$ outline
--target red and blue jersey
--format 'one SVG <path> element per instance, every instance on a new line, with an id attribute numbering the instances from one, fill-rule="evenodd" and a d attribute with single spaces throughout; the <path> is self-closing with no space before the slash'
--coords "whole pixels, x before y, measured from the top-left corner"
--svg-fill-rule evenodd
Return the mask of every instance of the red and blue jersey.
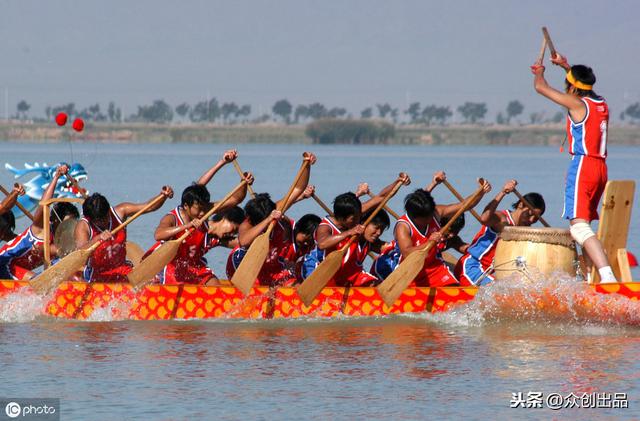
<path id="1" fill-rule="evenodd" d="M 369 249 L 369 243 L 363 240 L 361 241 L 353 241 L 350 245 L 343 258 L 341 267 L 327 284 L 327 286 L 346 286 L 348 285 L 359 286 L 375 280 L 374 276 L 363 270 L 363 263 L 367 256 Z M 317 229 L 314 234 L 315 246 L 304 258 L 301 269 L 302 273 L 302 277 L 306 279 L 324 259 L 330 253 L 343 247 L 349 242 L 349 238 L 345 238 L 335 246 L 327 249 L 322 249 L 318 247 L 317 234 Z M 331 228 L 331 235 L 337 235 L 342 232 L 332 221 L 330 218 L 326 217 L 320 221 L 318 228 L 323 225 Z"/>
<path id="2" fill-rule="evenodd" d="M 582 98 L 586 106 L 586 116 L 580 123 L 573 122 L 570 116 L 567 117 L 567 134 L 569 141 L 569 151 L 573 156 L 566 176 L 563 217 L 570 220 L 578 218 L 590 221 L 598 218 L 597 208 L 605 187 L 608 177 L 605 159 L 607 155 L 607 136 L 609 112 L 606 102 L 602 99 Z"/>
<path id="3" fill-rule="evenodd" d="M 38 237 L 33 233 L 32 226 L 30 226 L 9 242 L 0 248 L 0 279 L 16 279 L 14 268 L 17 266 L 27 270 L 33 270 L 43 264 L 43 250 L 44 240 Z"/>
<path id="4" fill-rule="evenodd" d="M 124 228 L 113 235 L 112 239 L 106 241 L 102 241 L 89 258 L 85 267 L 84 276 L 85 280 L 93 282 L 127 282 L 126 274 L 130 271 L 131 266 L 126 259 L 126 243 L 127 239 L 126 228 Z M 84 216 L 79 223 L 86 223 L 89 228 L 89 241 L 100 234 L 104 231 L 110 231 L 122 224 L 122 220 L 114 209 L 110 207 L 109 220 L 109 227 L 102 231 Z"/>
<path id="5" fill-rule="evenodd" d="M 609 109 L 604 99 L 596 99 L 585 97 L 580 99 L 584 102 L 586 109 L 586 114 L 584 118 L 581 122 L 574 122 L 569 114 L 567 116 L 567 137 L 569 141 L 569 153 L 573 155 L 580 155 L 603 159 L 607 157 L 607 136 L 609 116 Z"/>

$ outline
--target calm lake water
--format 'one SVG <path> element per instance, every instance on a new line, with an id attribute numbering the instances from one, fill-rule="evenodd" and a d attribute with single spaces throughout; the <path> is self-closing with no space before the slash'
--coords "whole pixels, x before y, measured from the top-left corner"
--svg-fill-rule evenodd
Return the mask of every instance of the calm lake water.
<path id="1" fill-rule="evenodd" d="M 640 351 L 640 329 L 605 322 L 591 323 L 546 317 L 544 311 L 511 319 L 509 315 L 487 312 L 492 295 L 491 289 L 477 302 L 450 315 L 423 315 L 368 319 L 280 321 L 70 322 L 38 317 L 40 302 L 0 300 L 0 370 L 3 379 L 0 397 L 48 397 L 61 399 L 63 419 L 277 419 L 286 418 L 343 419 L 348 418 L 551 419 L 639 418 L 638 355 Z M 283 196 L 300 164 L 302 150 L 312 149 L 319 157 L 312 171 L 312 182 L 325 202 L 365 180 L 376 190 L 391 182 L 401 170 L 410 174 L 414 183 L 390 202 L 392 209 L 402 210 L 402 199 L 410 190 L 427 184 L 435 170 L 443 169 L 462 195 L 473 192 L 478 175 L 489 179 L 495 189 L 479 206 L 483 206 L 508 178 L 517 178 L 520 192 L 539 191 L 548 202 L 545 217 L 553 226 L 566 226 L 561 217 L 564 173 L 570 159 L 553 147 L 466 147 L 241 145 L 239 164 L 256 175 L 255 191 L 267 191 L 277 198 Z M 220 158 L 225 145 L 164 145 L 74 144 L 29 144 L 0 143 L 0 160 L 19 167 L 25 162 L 81 162 L 89 172 L 88 189 L 105 194 L 113 203 L 144 200 L 157 194 L 163 184 L 171 184 L 178 193 Z M 509 409 L 513 392 L 550 394 L 627 393 L 629 409 Z M 639 179 L 640 148 L 611 147 L 608 163 L 610 179 Z M 179 202 L 175 199 L 159 212 L 145 216 L 129 226 L 128 237 L 146 249 L 153 243 L 152 232 L 161 216 Z M 209 185 L 213 198 L 220 198 L 239 181 L 232 166 L 222 169 Z M 635 210 L 627 248 L 640 256 L 640 224 Z M 217 249 L 207 256 L 214 271 L 223 277 L 226 252 Z M 307 200 L 291 209 L 291 216 L 298 217 L 308 212 L 323 213 L 315 203 Z M 438 203 L 455 202 L 450 193 L 442 186 L 433 193 Z M 469 216 L 462 236 L 469 241 L 479 226 Z M 10 185 L 14 180 L 2 169 L 0 183 Z M 633 278 L 640 280 L 637 268 Z"/>

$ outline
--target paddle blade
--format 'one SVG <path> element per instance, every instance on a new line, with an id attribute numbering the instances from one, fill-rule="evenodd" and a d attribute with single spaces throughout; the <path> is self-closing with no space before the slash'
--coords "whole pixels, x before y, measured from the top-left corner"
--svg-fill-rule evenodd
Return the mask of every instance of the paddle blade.
<path id="1" fill-rule="evenodd" d="M 337 272 L 340 268 L 347 248 L 343 247 L 330 253 L 302 284 L 297 289 L 298 294 L 305 305 L 309 306 L 329 281 Z"/>
<path id="2" fill-rule="evenodd" d="M 270 229 L 268 231 L 255 238 L 230 281 L 247 296 L 250 292 L 269 252 L 270 238 Z"/>
<path id="3" fill-rule="evenodd" d="M 61 222 L 56 230 L 54 237 L 54 243 L 58 250 L 58 256 L 62 257 L 68 255 L 76 249 L 75 244 L 75 238 L 74 236 L 75 228 L 78 222 L 79 221 L 75 219 L 71 218 L 70 219 L 66 219 Z"/>
<path id="4" fill-rule="evenodd" d="M 134 267 L 138 265 L 142 259 L 144 252 L 142 248 L 138 244 L 133 242 L 127 241 L 126 244 L 126 259 L 131 262 Z"/>
<path id="5" fill-rule="evenodd" d="M 38 293 L 43 295 L 55 289 L 61 283 L 65 281 L 69 278 L 76 272 L 81 270 L 86 261 L 91 254 L 93 250 L 82 249 L 74 251 L 65 257 L 56 264 L 51 266 L 41 274 L 30 281 L 31 287 Z"/>
<path id="6" fill-rule="evenodd" d="M 182 241 L 180 240 L 172 240 L 164 243 L 151 254 L 134 267 L 132 271 L 127 276 L 130 283 L 137 289 L 149 281 L 165 267 L 176 255 Z"/>
<path id="7" fill-rule="evenodd" d="M 413 251 L 379 286 L 375 287 L 385 303 L 390 307 L 394 304 L 397 299 L 419 273 L 423 268 L 426 255 L 425 249 Z"/>

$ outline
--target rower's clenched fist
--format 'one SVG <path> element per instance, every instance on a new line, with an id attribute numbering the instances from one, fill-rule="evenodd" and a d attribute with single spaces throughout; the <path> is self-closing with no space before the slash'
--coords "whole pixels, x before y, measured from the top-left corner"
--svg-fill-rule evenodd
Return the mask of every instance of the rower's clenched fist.
<path id="1" fill-rule="evenodd" d="M 56 168 L 56 173 L 58 177 L 68 174 L 69 168 L 67 164 L 62 164 Z"/>
<path id="2" fill-rule="evenodd" d="M 244 172 L 243 177 L 247 184 L 252 185 L 255 179 L 254 178 L 253 174 L 250 172 Z"/>
<path id="3" fill-rule="evenodd" d="M 502 192 L 506 194 L 512 193 L 515 189 L 518 183 L 517 182 L 515 179 L 513 179 L 506 182 L 503 187 Z"/>
<path id="4" fill-rule="evenodd" d="M 309 161 L 310 165 L 314 165 L 317 160 L 317 157 L 311 152 L 303 152 L 303 158 L 305 161 Z"/>
<path id="5" fill-rule="evenodd" d="M 409 185 L 411 182 L 409 175 L 403 172 L 401 172 L 398 177 L 397 181 L 402 182 L 403 185 Z"/>
<path id="6" fill-rule="evenodd" d="M 15 183 L 13 188 L 13 192 L 19 196 L 23 196 L 25 194 L 25 190 L 23 185 L 19 183 Z"/>
<path id="7" fill-rule="evenodd" d="M 315 192 L 315 186 L 313 185 L 308 185 L 305 189 L 302 194 L 302 198 L 305 199 L 312 197 Z"/>
<path id="8" fill-rule="evenodd" d="M 229 163 L 233 161 L 233 160 L 237 159 L 238 155 L 238 153 L 236 149 L 231 149 L 233 150 L 228 150 L 224 152 L 222 159 L 226 165 L 226 163 Z"/>
<path id="9" fill-rule="evenodd" d="M 357 188 L 355 192 L 356 197 L 360 198 L 359 197 L 370 194 L 370 189 L 368 183 L 363 182 L 363 183 L 358 184 Z"/>
<path id="10" fill-rule="evenodd" d="M 485 179 L 481 178 L 477 181 L 479 181 L 483 190 L 483 195 L 489 193 L 492 189 L 492 187 L 489 181 L 488 181 Z"/>
<path id="11" fill-rule="evenodd" d="M 283 213 L 277 210 L 273 210 L 270 215 L 271 220 L 277 220 L 281 219 Z"/>
<path id="12" fill-rule="evenodd" d="M 171 186 L 163 186 L 160 193 L 166 197 L 164 198 L 169 198 L 169 199 L 173 198 L 174 194 L 174 192 Z"/>

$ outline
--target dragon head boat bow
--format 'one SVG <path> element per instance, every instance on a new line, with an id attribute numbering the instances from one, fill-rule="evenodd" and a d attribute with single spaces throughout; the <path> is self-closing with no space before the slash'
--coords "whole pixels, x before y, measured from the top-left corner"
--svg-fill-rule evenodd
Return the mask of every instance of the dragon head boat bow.
<path id="1" fill-rule="evenodd" d="M 37 207 L 41 197 L 51 181 L 58 165 L 63 163 L 51 166 L 46 163 L 41 164 L 37 162 L 33 164 L 24 163 L 24 169 L 18 169 L 5 162 L 5 168 L 15 175 L 13 176 L 17 179 L 29 175 L 35 176 L 23 184 L 26 192 L 24 196 L 20 197 L 19 201 L 28 211 L 33 211 Z M 82 193 L 65 178 L 60 178 L 56 186 L 54 197 L 66 197 L 71 198 L 82 197 Z M 75 163 L 69 166 L 69 174 L 79 183 L 87 179 L 88 175 L 84 167 L 79 163 Z M 16 217 L 25 216 L 16 206 L 13 211 Z"/>

